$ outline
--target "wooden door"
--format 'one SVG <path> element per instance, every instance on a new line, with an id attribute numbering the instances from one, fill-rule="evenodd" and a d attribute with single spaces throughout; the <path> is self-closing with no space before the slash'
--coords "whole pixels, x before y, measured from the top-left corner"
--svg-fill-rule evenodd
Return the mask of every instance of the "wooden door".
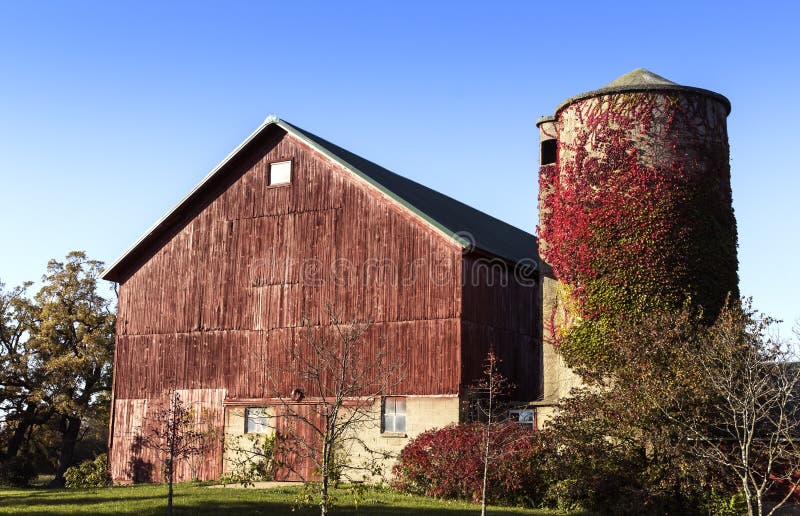
<path id="1" fill-rule="evenodd" d="M 321 437 L 315 428 L 320 429 L 324 427 L 323 417 L 319 415 L 319 405 L 304 403 L 299 403 L 284 407 L 276 407 L 276 434 L 278 440 L 276 454 L 280 467 L 276 470 L 275 479 L 282 481 L 302 481 L 319 480 L 317 461 L 321 458 L 322 442 Z"/>

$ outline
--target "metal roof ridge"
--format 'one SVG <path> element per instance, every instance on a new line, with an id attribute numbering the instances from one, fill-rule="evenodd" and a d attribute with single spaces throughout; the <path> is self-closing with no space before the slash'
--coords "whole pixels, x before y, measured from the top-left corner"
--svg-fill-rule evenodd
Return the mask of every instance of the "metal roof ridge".
<path id="1" fill-rule="evenodd" d="M 222 160 L 198 183 L 174 205 L 169 209 L 114 261 L 102 272 L 100 277 L 104 279 L 118 267 L 177 211 L 192 199 L 194 195 L 216 176 L 244 147 L 271 125 L 276 125 L 336 163 L 355 174 L 405 208 L 421 218 L 444 236 L 465 248 L 473 243 L 454 233 L 437 221 L 350 163 L 326 149 L 312 139 L 308 137 L 298 128 L 274 114 L 270 114 L 255 130 Z"/>
<path id="2" fill-rule="evenodd" d="M 287 121 L 278 119 L 277 124 L 328 158 L 355 174 L 405 208 L 421 218 L 445 236 L 453 240 L 464 248 L 474 244 L 466 239 L 450 230 L 438 221 L 403 198 L 395 192 L 367 174 L 348 161 L 325 148 L 307 136 L 300 130 Z M 398 174 L 387 169 L 386 171 L 398 176 Z"/>

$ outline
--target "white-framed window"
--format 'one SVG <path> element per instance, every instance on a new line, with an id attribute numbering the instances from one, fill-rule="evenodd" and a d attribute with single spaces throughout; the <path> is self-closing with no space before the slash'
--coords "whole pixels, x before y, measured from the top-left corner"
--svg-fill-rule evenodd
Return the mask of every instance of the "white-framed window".
<path id="1" fill-rule="evenodd" d="M 291 181 L 291 176 L 292 162 L 288 159 L 287 161 L 275 162 L 270 164 L 269 177 L 269 182 L 270 186 L 276 185 L 289 184 Z"/>
<path id="2" fill-rule="evenodd" d="M 406 397 L 385 397 L 383 401 L 382 418 L 382 432 L 387 433 L 405 433 L 406 429 Z"/>
<path id="3" fill-rule="evenodd" d="M 520 409 L 513 409 L 509 410 L 509 419 L 512 421 L 522 425 L 534 427 L 535 429 L 536 417 L 535 408 L 524 408 Z"/>
<path id="4" fill-rule="evenodd" d="M 245 433 L 260 434 L 264 434 L 270 432 L 268 409 L 261 407 L 251 407 L 245 409 Z"/>

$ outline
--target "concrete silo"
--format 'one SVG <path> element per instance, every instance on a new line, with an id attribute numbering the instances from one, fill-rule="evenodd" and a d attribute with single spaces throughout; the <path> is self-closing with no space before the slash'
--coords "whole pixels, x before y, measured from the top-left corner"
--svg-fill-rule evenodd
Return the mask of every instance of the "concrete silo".
<path id="1" fill-rule="evenodd" d="M 680 306 L 688 299 L 702 307 L 709 318 L 715 315 L 729 295 L 738 296 L 737 235 L 731 200 L 729 156 L 726 121 L 731 105 L 724 96 L 707 90 L 679 85 L 644 69 L 637 69 L 594 91 L 571 97 L 557 107 L 554 116 L 539 119 L 541 154 L 539 209 L 540 254 L 544 262 L 542 270 L 544 401 L 556 401 L 578 381 L 565 365 L 604 357 L 601 330 L 612 317 L 643 318 L 650 310 Z M 570 340 L 564 337 L 579 326 L 583 334 Z"/>

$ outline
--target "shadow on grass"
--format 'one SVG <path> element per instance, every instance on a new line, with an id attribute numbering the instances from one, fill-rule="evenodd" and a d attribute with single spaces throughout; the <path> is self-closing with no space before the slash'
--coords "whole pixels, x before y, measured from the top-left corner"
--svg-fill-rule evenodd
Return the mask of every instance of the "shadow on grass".
<path id="1" fill-rule="evenodd" d="M 191 514 L 204 515 L 235 514 L 239 515 L 260 514 L 267 514 L 279 516 L 288 516 L 293 515 L 304 516 L 319 515 L 319 508 L 315 507 L 298 508 L 293 511 L 289 504 L 267 503 L 205 503 L 201 505 L 183 508 L 175 514 L 187 516 Z M 388 516 L 411 516 L 423 514 L 433 516 L 474 516 L 480 513 L 480 507 L 468 508 L 454 508 L 444 509 L 425 507 L 409 507 L 362 505 L 357 509 L 352 506 L 336 506 L 331 511 L 332 516 L 340 515 L 357 516 L 377 515 Z M 508 515 L 531 515 L 530 511 L 507 509 L 500 514 Z M 498 511 L 488 511 L 493 514 Z"/>
<path id="2" fill-rule="evenodd" d="M 151 500 L 166 500 L 166 496 L 139 496 L 131 498 L 108 496 L 92 496 L 76 497 L 72 496 L 62 500 L 55 495 L 44 497 L 34 494 L 8 497 L 6 495 L 0 495 L 0 508 L 21 505 L 26 507 L 35 506 L 55 506 L 67 504 L 72 505 L 82 505 L 125 502 L 135 502 Z"/>
<path id="3" fill-rule="evenodd" d="M 0 491 L 0 514 L 54 515 L 69 514 L 118 515 L 164 515 L 167 495 L 153 488 L 124 488 L 90 490 L 60 490 Z M 293 509 L 292 502 L 299 491 L 295 489 L 255 490 L 223 490 L 185 487 L 176 492 L 174 514 L 178 516 L 243 515 L 308 516 L 319 514 L 319 509 L 315 507 L 299 507 Z M 331 515 L 363 516 L 367 515 L 388 516 L 430 515 L 435 516 L 464 516 L 477 514 L 481 509 L 477 506 L 466 506 L 458 502 L 448 503 L 417 497 L 407 497 L 393 493 L 371 493 L 357 508 L 342 497 L 341 504 L 331 510 Z M 490 512 L 494 514 L 535 516 L 555 513 L 511 508 L 493 508 Z"/>
<path id="4" fill-rule="evenodd" d="M 319 509 L 312 507 L 292 510 L 290 504 L 284 504 L 265 502 L 207 502 L 207 503 L 183 506 L 179 504 L 174 507 L 174 516 L 216 516 L 222 514 L 231 515 L 311 516 L 319 514 Z M 473 516 L 481 511 L 479 507 L 468 509 L 464 508 L 442 509 L 422 507 L 362 506 L 357 509 L 352 507 L 336 507 L 331 510 L 331 515 L 368 516 L 368 515 L 401 516 L 427 515 L 434 516 Z M 148 516 L 163 515 L 165 511 L 165 504 L 143 508 L 132 508 L 83 511 L 79 514 L 91 514 L 100 516 L 125 515 L 139 515 Z M 25 510 L 24 514 L 34 516 L 44 516 L 76 514 L 76 511 L 53 508 L 53 510 Z M 505 510 L 502 514 L 507 515 L 529 515 L 533 513 L 526 511 Z"/>
<path id="5" fill-rule="evenodd" d="M 106 509 L 100 507 L 98 511 L 90 510 L 91 506 L 110 504 L 141 505 L 156 505 L 162 500 L 166 500 L 165 496 L 156 494 L 148 495 L 125 496 L 122 492 L 117 496 L 105 493 L 101 494 L 102 490 L 85 492 L 77 496 L 72 491 L 36 489 L 26 493 L 0 493 L 0 513 L 8 513 L 33 514 L 119 514 L 140 514 L 141 510 L 135 507 L 128 511 L 124 509 L 118 509 L 111 512 L 102 512 Z M 75 510 L 72 506 L 80 506 L 81 510 Z M 164 512 L 160 509 L 159 514 Z"/>

